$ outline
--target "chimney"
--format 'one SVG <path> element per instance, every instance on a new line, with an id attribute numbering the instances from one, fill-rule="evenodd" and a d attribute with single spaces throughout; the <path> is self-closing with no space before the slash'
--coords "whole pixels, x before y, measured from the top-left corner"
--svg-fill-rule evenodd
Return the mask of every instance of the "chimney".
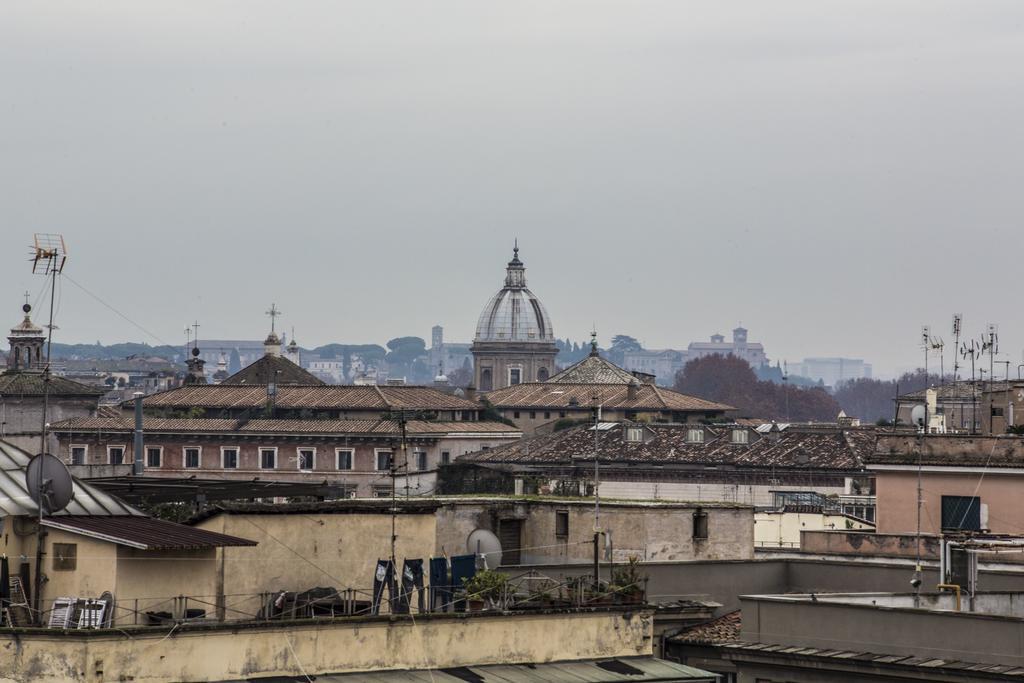
<path id="1" fill-rule="evenodd" d="M 464 388 L 464 396 L 467 400 L 472 401 L 476 401 L 476 388 L 471 385 Z"/>
<path id="2" fill-rule="evenodd" d="M 627 400 L 636 400 L 638 396 L 639 390 L 639 384 L 636 380 L 632 380 L 627 386 Z"/>

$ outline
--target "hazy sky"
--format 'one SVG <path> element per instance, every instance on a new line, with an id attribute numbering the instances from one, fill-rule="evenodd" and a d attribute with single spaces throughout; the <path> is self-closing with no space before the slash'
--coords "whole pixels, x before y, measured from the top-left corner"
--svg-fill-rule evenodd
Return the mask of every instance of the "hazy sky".
<path id="1" fill-rule="evenodd" d="M 0 297 L 5 320 L 16 323 L 23 289 L 41 290 L 24 260 L 33 232 L 63 231 L 71 248 L 67 274 L 159 337 L 148 337 L 68 283 L 63 284 L 57 341 L 184 341 L 184 324 L 198 317 L 203 337 L 260 338 L 268 326 L 263 311 L 275 300 L 304 347 L 332 341 L 381 342 L 404 333 L 428 337 L 431 324 L 444 323 L 448 340 L 469 340 L 486 299 L 499 287 L 517 235 L 530 286 L 550 310 L 557 336 L 584 339 L 595 322 L 604 344 L 613 333 L 631 333 L 650 347 L 679 347 L 743 323 L 773 360 L 825 355 L 864 357 L 880 374 L 922 362 L 917 343 L 922 322 L 948 337 L 950 315 L 961 310 L 968 333 L 998 321 L 1003 349 L 1016 366 L 1024 343 L 1021 300 L 1024 194 L 1024 2 L 1011 1 L 827 2 L 558 1 L 176 2 L 9 2 L 0 7 Z"/>

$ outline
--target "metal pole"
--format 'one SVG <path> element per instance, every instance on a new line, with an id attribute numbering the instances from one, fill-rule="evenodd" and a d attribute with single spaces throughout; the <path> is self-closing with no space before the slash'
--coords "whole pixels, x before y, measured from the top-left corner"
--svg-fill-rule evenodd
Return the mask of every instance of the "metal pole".
<path id="1" fill-rule="evenodd" d="M 135 404 L 135 420 L 134 443 L 133 447 L 134 451 L 133 468 L 132 473 L 135 477 L 143 475 L 144 465 L 143 410 L 143 392 L 134 392 Z"/>
<path id="2" fill-rule="evenodd" d="M 43 584 L 42 577 L 43 547 L 47 533 L 44 529 L 43 524 L 45 495 L 44 491 L 43 468 L 39 467 L 38 484 L 39 497 L 36 541 L 37 539 L 35 577 L 35 589 L 33 593 L 33 607 L 35 616 L 42 625 L 42 615 L 40 609 L 42 603 L 40 594 Z M 57 270 L 53 269 L 51 273 L 51 290 L 46 359 L 42 374 L 43 386 L 42 424 L 40 439 L 40 456 L 47 452 L 47 446 L 46 442 L 47 434 L 48 402 L 51 377 L 50 370 L 53 328 L 53 319 Z"/>

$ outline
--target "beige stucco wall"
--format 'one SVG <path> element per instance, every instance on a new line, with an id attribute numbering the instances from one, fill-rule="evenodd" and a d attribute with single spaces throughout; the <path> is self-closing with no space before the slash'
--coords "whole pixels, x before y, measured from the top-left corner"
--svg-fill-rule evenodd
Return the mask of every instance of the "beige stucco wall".
<path id="1" fill-rule="evenodd" d="M 76 681 L 190 682 L 268 676 L 295 676 L 378 670 L 427 669 L 506 663 L 542 663 L 551 661 L 650 655 L 652 651 L 652 620 L 649 613 L 598 612 L 550 615 L 480 615 L 456 617 L 421 616 L 413 620 L 359 619 L 324 622 L 293 622 L 270 626 L 190 630 L 184 626 L 169 635 L 166 629 L 143 632 L 61 636 L 0 634 L 0 651 L 7 653 L 0 661 L 0 680 L 37 683 Z"/>
<path id="2" fill-rule="evenodd" d="M 936 534 L 941 531 L 941 499 L 943 495 L 976 496 L 981 498 L 983 523 L 986 509 L 988 526 L 993 533 L 1024 534 L 1024 506 L 1021 502 L 1022 478 L 1023 474 L 1005 474 L 989 471 L 982 476 L 982 468 L 974 472 L 960 474 L 925 471 L 922 475 L 922 498 L 921 533 Z M 877 529 L 879 533 L 916 533 L 917 471 L 896 471 L 878 470 L 876 474 L 877 512 Z"/>
<path id="3" fill-rule="evenodd" d="M 275 591 L 300 591 L 319 586 L 372 589 L 373 571 L 378 559 L 390 557 L 391 516 L 387 514 L 306 514 L 274 515 L 222 514 L 199 523 L 199 527 L 256 541 L 260 544 L 255 547 L 230 547 L 220 550 L 223 560 L 224 594 L 240 597 L 228 599 L 228 605 L 242 602 L 240 596 Z M 396 555 L 400 565 L 404 558 L 429 558 L 433 554 L 436 523 L 433 513 L 421 514 L 401 514 L 396 517 Z"/>
<path id="4" fill-rule="evenodd" d="M 693 540 L 693 514 L 696 506 L 618 505 L 607 502 L 601 510 L 601 529 L 610 531 L 615 559 L 620 561 L 632 555 L 648 561 L 670 561 L 704 559 L 748 559 L 753 557 L 754 539 L 753 509 L 749 508 L 702 507 L 709 516 L 709 539 Z M 510 501 L 502 503 L 451 503 L 438 510 L 437 550 L 453 554 L 466 552 L 466 542 L 470 532 L 479 527 L 499 533 L 502 520 L 522 520 L 521 544 L 523 565 L 586 561 L 593 557 L 594 511 L 592 502 L 566 501 Z M 563 538 L 555 535 L 556 514 L 560 511 L 569 512 L 569 534 Z"/>
<path id="5" fill-rule="evenodd" d="M 45 544 L 46 556 L 43 563 L 45 575 L 49 578 L 42 590 L 42 609 L 49 609 L 53 599 L 60 597 L 98 597 L 105 591 L 109 591 L 118 597 L 117 546 L 111 543 L 61 531 L 50 529 Z M 55 543 L 68 543 L 76 545 L 77 558 L 75 570 L 58 571 L 54 569 L 54 558 L 53 547 Z M 34 535 L 30 543 L 31 549 L 30 559 L 32 563 L 34 578 L 35 540 Z"/>
<path id="6" fill-rule="evenodd" d="M 204 609 L 209 617 L 214 617 L 218 583 L 217 549 L 185 550 L 171 552 L 161 551 L 146 551 L 117 546 L 117 589 L 114 595 L 123 609 L 118 614 L 118 624 L 133 623 L 132 615 L 127 614 L 125 610 L 138 608 L 139 612 L 148 610 L 174 612 L 172 599 L 177 596 L 189 596 L 190 602 L 186 607 Z"/>
<path id="7" fill-rule="evenodd" d="M 874 525 L 839 514 L 790 512 L 757 512 L 755 516 L 755 544 L 760 547 L 779 547 L 800 548 L 802 531 L 812 531 L 874 530 Z"/>

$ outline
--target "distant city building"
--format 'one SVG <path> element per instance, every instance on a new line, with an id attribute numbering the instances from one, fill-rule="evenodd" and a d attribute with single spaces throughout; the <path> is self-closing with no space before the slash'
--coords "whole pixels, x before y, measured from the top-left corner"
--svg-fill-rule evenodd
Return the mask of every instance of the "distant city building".
<path id="1" fill-rule="evenodd" d="M 650 350 L 628 351 L 624 353 L 623 366 L 626 370 L 639 372 L 654 375 L 659 384 L 669 386 L 673 384 L 677 373 L 685 366 L 685 352 L 671 349 L 661 349 L 659 350 Z"/>
<path id="2" fill-rule="evenodd" d="M 453 343 L 444 341 L 443 329 L 442 325 L 436 325 L 432 328 L 431 341 L 431 347 L 429 351 L 429 363 L 431 368 L 436 369 L 440 367 L 445 373 L 465 368 L 472 369 L 473 365 L 473 356 L 470 343 Z"/>
<path id="3" fill-rule="evenodd" d="M 685 355 L 684 362 L 712 355 L 719 355 L 726 356 L 730 354 L 747 361 L 754 369 L 768 362 L 762 343 L 748 342 L 748 329 L 741 327 L 736 327 L 732 332 L 732 342 L 726 342 L 724 336 L 720 334 L 711 335 L 710 342 L 690 342 Z"/>
<path id="4" fill-rule="evenodd" d="M 557 351 L 550 319 L 542 303 L 527 287 L 524 263 L 519 259 L 516 245 L 513 258 L 508 264 L 504 286 L 490 300 L 481 313 L 471 349 L 474 360 L 474 385 L 483 393 L 527 382 L 544 382 L 554 373 Z"/>
<path id="5" fill-rule="evenodd" d="M 872 377 L 872 366 L 861 359 L 834 357 L 820 358 L 805 358 L 802 362 L 788 364 L 789 375 L 796 375 L 820 381 L 826 386 L 836 388 L 841 382 Z"/>

